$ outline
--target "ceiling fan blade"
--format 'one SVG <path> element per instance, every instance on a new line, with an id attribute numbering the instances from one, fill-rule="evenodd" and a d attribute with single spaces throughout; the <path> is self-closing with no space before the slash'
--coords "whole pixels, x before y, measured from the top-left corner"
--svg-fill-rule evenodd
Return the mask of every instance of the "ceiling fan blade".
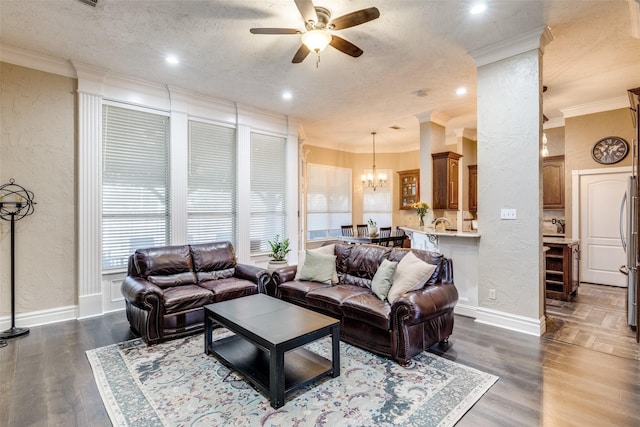
<path id="1" fill-rule="evenodd" d="M 310 52 L 310 50 L 306 45 L 302 44 L 294 56 L 292 60 L 292 63 L 301 63 L 307 56 Z"/>
<path id="2" fill-rule="evenodd" d="M 338 50 L 344 53 L 353 57 L 357 57 L 362 56 L 363 52 L 360 48 L 348 41 L 336 35 L 332 35 L 332 39 L 329 44 Z"/>
<path id="3" fill-rule="evenodd" d="M 318 21 L 318 17 L 314 6 L 312 0 L 294 0 L 297 7 L 303 18 L 305 22 L 312 21 L 316 24 Z"/>
<path id="4" fill-rule="evenodd" d="M 251 28 L 250 31 L 253 34 L 300 34 L 301 32 L 302 31 L 296 29 L 280 28 Z"/>
<path id="5" fill-rule="evenodd" d="M 370 8 L 364 9 L 347 14 L 334 19 L 329 23 L 333 30 L 339 30 L 351 27 L 365 23 L 378 18 L 380 14 L 379 10 L 375 6 Z"/>

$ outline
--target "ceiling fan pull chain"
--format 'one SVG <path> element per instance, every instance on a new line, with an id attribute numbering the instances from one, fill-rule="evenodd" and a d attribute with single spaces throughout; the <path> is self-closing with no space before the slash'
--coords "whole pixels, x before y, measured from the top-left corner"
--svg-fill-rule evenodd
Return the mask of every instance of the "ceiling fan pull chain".
<path id="1" fill-rule="evenodd" d="M 319 68 L 320 56 L 318 53 L 316 63 L 316 68 Z"/>

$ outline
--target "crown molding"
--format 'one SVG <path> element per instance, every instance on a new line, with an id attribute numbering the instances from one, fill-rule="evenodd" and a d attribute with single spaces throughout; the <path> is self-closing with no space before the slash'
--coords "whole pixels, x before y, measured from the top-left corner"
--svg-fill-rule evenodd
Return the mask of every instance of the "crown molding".
<path id="1" fill-rule="evenodd" d="M 549 27 L 545 25 L 533 30 L 508 39 L 506 39 L 485 47 L 468 52 L 475 60 L 478 67 L 499 61 L 526 52 L 536 49 L 544 51 L 544 47 L 554 39 L 554 37 Z"/>
<path id="2" fill-rule="evenodd" d="M 553 128 L 564 127 L 565 125 L 565 118 L 563 117 L 557 117 L 549 119 L 547 122 L 546 121 L 543 125 L 543 129 L 549 129 Z"/>
<path id="3" fill-rule="evenodd" d="M 415 116 L 419 121 L 421 123 L 429 122 L 433 122 L 439 125 L 444 127 L 451 118 L 442 113 L 433 110 L 426 112 L 415 115 Z"/>
<path id="4" fill-rule="evenodd" d="M 614 98 L 588 103 L 577 105 L 561 110 L 565 119 L 567 118 L 602 112 L 624 108 L 628 108 L 629 104 L 627 95 Z"/>
<path id="5" fill-rule="evenodd" d="M 77 78 L 75 69 L 69 60 L 65 60 L 20 48 L 10 45 L 0 44 L 0 61 L 7 63 L 37 70 L 66 77 Z"/>
<path id="6" fill-rule="evenodd" d="M 454 129 L 455 138 L 465 138 L 473 141 L 477 141 L 477 131 L 476 129 L 464 128 L 458 128 Z"/>

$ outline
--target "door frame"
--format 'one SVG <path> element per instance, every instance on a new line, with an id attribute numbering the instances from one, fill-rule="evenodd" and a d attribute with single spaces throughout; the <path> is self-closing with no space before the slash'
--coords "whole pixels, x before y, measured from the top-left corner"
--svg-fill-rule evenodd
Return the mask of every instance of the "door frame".
<path id="1" fill-rule="evenodd" d="M 633 166 L 621 166 L 619 167 L 612 167 L 592 169 L 572 170 L 572 199 L 571 206 L 572 210 L 571 215 L 571 239 L 580 240 L 582 223 L 580 221 L 580 177 L 587 175 L 598 175 L 607 174 L 628 173 L 633 174 Z M 582 257 L 580 257 L 580 262 L 582 262 Z M 582 250 L 582 243 L 581 245 L 581 252 Z"/>

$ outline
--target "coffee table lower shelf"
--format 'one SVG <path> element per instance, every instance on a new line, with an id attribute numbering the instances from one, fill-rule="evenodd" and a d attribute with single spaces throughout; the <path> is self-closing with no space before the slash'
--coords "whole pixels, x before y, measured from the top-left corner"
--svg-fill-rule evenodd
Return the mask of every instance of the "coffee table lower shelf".
<path id="1" fill-rule="evenodd" d="M 234 335 L 211 342 L 207 352 L 213 354 L 226 366 L 235 371 L 239 372 L 255 386 L 268 395 L 270 394 L 270 356 L 269 352 L 261 349 L 240 336 Z M 325 376 L 334 376 L 332 361 L 304 348 L 297 348 L 284 353 L 284 396 Z"/>

